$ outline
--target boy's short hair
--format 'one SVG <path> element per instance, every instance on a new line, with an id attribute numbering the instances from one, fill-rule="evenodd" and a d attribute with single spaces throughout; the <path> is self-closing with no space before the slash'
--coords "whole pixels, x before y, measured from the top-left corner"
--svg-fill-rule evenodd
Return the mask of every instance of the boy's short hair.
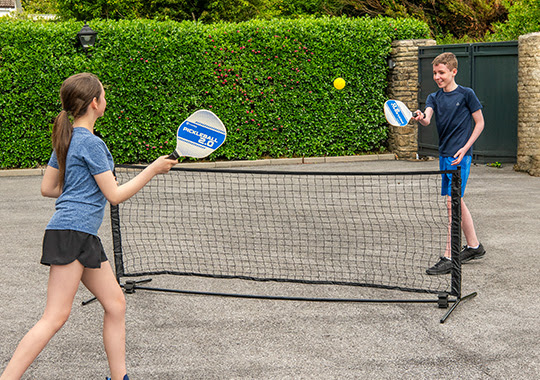
<path id="1" fill-rule="evenodd" d="M 432 65 L 434 66 L 436 65 L 443 64 L 447 66 L 449 70 L 457 69 L 458 67 L 458 62 L 456 57 L 454 53 L 448 52 L 446 52 L 439 55 L 432 61 Z"/>

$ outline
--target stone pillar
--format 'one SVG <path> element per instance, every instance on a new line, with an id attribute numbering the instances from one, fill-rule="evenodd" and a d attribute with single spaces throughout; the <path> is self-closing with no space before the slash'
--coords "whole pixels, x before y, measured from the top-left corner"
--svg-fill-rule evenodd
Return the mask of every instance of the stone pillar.
<path id="1" fill-rule="evenodd" d="M 418 94 L 419 90 L 418 69 L 418 46 L 428 46 L 437 45 L 435 40 L 420 39 L 416 40 L 401 40 L 392 42 L 392 49 L 390 54 L 391 64 L 388 83 L 388 95 L 390 99 L 400 100 L 404 103 L 414 112 L 418 107 Z M 402 127 L 394 127 L 389 125 L 389 147 L 390 151 L 396 154 L 399 159 L 411 159 L 416 158 L 418 150 L 418 126 L 416 122 L 412 122 L 408 126 Z"/>
<path id="2" fill-rule="evenodd" d="M 538 84 L 540 83 L 540 33 L 532 33 L 519 37 L 518 46 L 519 61 L 518 66 L 518 95 L 519 99 L 518 114 L 518 134 L 517 163 L 515 166 L 515 170 L 527 172 L 534 176 L 540 176 L 540 88 Z"/>

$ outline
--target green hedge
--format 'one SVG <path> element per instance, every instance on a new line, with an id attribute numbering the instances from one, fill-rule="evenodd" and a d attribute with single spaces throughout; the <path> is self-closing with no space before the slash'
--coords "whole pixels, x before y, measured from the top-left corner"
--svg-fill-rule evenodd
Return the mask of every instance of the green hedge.
<path id="1" fill-rule="evenodd" d="M 209 159 L 256 159 L 264 157 L 293 157 L 298 156 L 349 155 L 382 150 L 387 136 L 387 129 L 382 111 L 387 83 L 387 59 L 392 39 L 428 38 L 430 32 L 425 24 L 413 20 L 378 18 L 373 19 L 312 18 L 299 20 L 253 21 L 237 24 L 224 23 L 205 25 L 191 22 L 123 21 L 93 21 L 90 26 L 98 32 L 98 45 L 92 49 L 90 58 L 77 46 L 75 36 L 82 26 L 79 22 L 49 23 L 0 19 L 0 168 L 29 167 L 46 164 L 51 151 L 50 134 L 53 120 L 61 108 L 58 91 L 63 80 L 74 73 L 88 71 L 97 74 L 105 86 L 108 104 L 105 116 L 97 122 L 96 129 L 107 143 L 117 163 L 147 162 L 174 149 L 174 130 L 191 113 L 200 108 L 211 109 L 222 119 L 228 130 L 228 140 Z M 348 84 L 340 92 L 331 85 L 335 77 L 343 77 Z"/>

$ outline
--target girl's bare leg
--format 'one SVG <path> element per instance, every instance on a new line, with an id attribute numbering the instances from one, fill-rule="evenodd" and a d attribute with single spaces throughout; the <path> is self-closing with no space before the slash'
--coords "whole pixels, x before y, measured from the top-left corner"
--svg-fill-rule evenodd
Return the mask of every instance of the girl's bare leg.
<path id="1" fill-rule="evenodd" d="M 20 379 L 24 373 L 58 330 L 64 325 L 70 315 L 72 304 L 80 282 L 84 267 L 77 260 L 72 263 L 67 265 L 51 265 L 48 284 L 47 299 L 45 310 L 40 320 L 28 332 L 20 342 L 12 358 L 0 378 L 2 380 L 11 380 Z"/>
<path id="2" fill-rule="evenodd" d="M 101 263 L 101 268 L 97 269 L 92 269 L 86 268 L 82 276 L 82 282 L 98 300 L 104 308 L 103 339 L 111 373 L 112 380 L 120 379 L 121 380 L 126 373 L 125 352 L 125 314 L 126 306 L 125 297 L 114 275 L 111 267 L 108 261 Z"/>

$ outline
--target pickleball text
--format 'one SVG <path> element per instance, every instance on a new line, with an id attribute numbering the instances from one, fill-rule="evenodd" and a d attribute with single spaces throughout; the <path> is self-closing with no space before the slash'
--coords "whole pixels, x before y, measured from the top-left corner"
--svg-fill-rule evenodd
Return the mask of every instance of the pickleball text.
<path id="1" fill-rule="evenodd" d="M 216 138 L 187 127 L 184 127 L 183 130 L 188 133 L 196 136 L 199 138 L 198 143 L 211 147 L 216 143 L 219 141 Z"/>

